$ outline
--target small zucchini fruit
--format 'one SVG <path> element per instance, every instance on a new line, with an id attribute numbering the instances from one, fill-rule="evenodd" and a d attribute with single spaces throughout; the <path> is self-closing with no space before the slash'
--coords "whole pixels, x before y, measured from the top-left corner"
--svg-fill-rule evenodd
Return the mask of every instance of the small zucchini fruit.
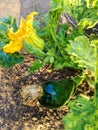
<path id="1" fill-rule="evenodd" d="M 22 88 L 21 93 L 23 100 L 23 104 L 31 107 L 37 104 L 35 104 L 38 100 L 39 102 L 42 106 L 49 108 L 54 109 L 55 109 L 62 106 L 63 105 L 67 103 L 68 103 L 69 100 L 74 91 L 75 87 L 75 82 L 71 79 L 61 79 L 63 80 L 55 81 L 49 81 L 45 83 L 40 85 L 36 84 L 26 86 Z"/>
<path id="2" fill-rule="evenodd" d="M 60 107 L 65 104 L 68 103 L 69 100 L 71 95 L 72 95 L 74 91 L 75 85 L 74 81 L 70 79 L 62 79 L 64 80 L 56 81 L 50 81 L 43 84 L 42 85 L 43 90 L 43 94 L 39 100 L 40 104 L 44 106 L 50 108 L 54 108 L 52 109 Z"/>

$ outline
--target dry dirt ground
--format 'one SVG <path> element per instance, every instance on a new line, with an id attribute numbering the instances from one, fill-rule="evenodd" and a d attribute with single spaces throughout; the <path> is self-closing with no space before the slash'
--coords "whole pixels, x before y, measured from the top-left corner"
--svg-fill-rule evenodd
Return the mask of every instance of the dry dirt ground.
<path id="1" fill-rule="evenodd" d="M 39 16 L 40 15 L 44 14 L 48 11 L 49 7 L 50 0 L 41 0 L 41 3 L 40 0 L 24 0 L 26 1 L 22 0 L 0 0 L 0 17 L 6 17 L 10 15 L 13 17 L 16 17 L 18 20 L 19 22 L 20 17 L 26 17 L 27 14 L 33 11 L 35 11 L 39 12 Z"/>
<path id="2" fill-rule="evenodd" d="M 21 9 L 20 1 L 18 0 L 0 0 L 0 17 L 8 17 L 10 15 L 17 18 L 18 20 L 20 16 L 20 7 Z"/>

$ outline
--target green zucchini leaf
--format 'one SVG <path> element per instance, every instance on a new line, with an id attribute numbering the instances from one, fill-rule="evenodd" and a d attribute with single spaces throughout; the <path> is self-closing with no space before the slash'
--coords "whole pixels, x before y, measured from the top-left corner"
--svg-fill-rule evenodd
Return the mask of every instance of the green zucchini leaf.
<path id="1" fill-rule="evenodd" d="M 91 46 L 89 39 L 85 36 L 79 36 L 75 38 L 74 41 L 70 41 L 71 47 L 70 51 L 68 52 L 75 57 L 77 57 L 76 61 L 74 62 L 76 62 L 80 65 L 79 66 L 86 68 L 87 68 L 93 72 L 94 72 L 95 69 L 96 59 L 97 61 L 94 48 Z"/>
<path id="2" fill-rule="evenodd" d="M 64 5 L 65 12 L 69 14 L 78 24 L 79 28 L 79 30 L 82 30 L 87 27 L 88 28 L 90 28 L 94 26 L 98 23 L 98 0 L 93 0 L 95 1 L 89 0 L 70 0 L 72 1 L 68 0 L 64 0 L 64 3 L 65 7 Z M 72 22 L 71 20 L 70 18 L 70 22 Z M 97 15 L 94 15 L 95 14 Z"/>
<path id="3" fill-rule="evenodd" d="M 34 73 L 36 70 L 40 70 L 41 67 L 43 67 L 43 65 L 40 59 L 36 59 L 32 64 L 33 65 L 29 66 L 28 72 L 30 73 Z"/>
<path id="4" fill-rule="evenodd" d="M 9 27 L 10 29 L 12 26 L 14 33 L 17 29 L 16 19 L 14 17 L 12 20 L 12 17 L 5 18 L 4 16 L 4 18 L 0 18 L 0 49 L 2 49 L 2 47 L 9 43 L 9 39 L 10 41 L 8 34 Z"/>
<path id="5" fill-rule="evenodd" d="M 79 96 L 75 99 L 77 100 L 72 101 L 69 103 L 70 109 L 69 113 L 67 113 L 67 114 L 63 119 L 63 121 L 65 125 L 66 130 L 95 130 L 94 127 L 95 121 L 95 117 L 94 115 L 95 109 L 93 100 L 91 100 L 87 97 L 81 96 Z"/>
<path id="6" fill-rule="evenodd" d="M 86 0 L 87 4 L 87 7 L 90 8 L 98 7 L 98 0 Z"/>
<path id="7" fill-rule="evenodd" d="M 8 54 L 3 52 L 0 50 L 0 66 L 2 67 L 9 68 L 14 66 L 14 65 L 23 61 L 23 56 L 17 52 L 17 53 L 12 54 Z"/>

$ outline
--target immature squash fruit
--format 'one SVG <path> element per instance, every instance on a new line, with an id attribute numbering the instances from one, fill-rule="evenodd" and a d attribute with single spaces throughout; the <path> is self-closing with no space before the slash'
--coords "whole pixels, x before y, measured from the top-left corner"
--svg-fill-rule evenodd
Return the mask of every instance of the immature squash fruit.
<path id="1" fill-rule="evenodd" d="M 75 86 L 74 82 L 70 79 L 65 79 L 55 82 L 54 81 L 50 81 L 44 84 L 42 84 L 43 91 L 43 95 L 42 96 L 39 100 L 40 104 L 46 107 L 51 108 L 57 108 L 63 105 L 68 102 L 68 101 L 74 90 Z"/>
<path id="2" fill-rule="evenodd" d="M 27 86 L 22 88 L 21 94 L 23 98 L 23 104 L 25 105 L 32 106 L 30 107 L 34 106 L 36 101 L 40 101 L 39 102 L 42 106 L 55 109 L 56 108 L 60 107 L 69 101 L 70 97 L 73 93 L 75 86 L 75 82 L 74 84 L 73 80 L 69 79 L 61 79 L 63 80 L 55 81 L 49 81 L 41 85 L 36 84 L 30 85 Z"/>

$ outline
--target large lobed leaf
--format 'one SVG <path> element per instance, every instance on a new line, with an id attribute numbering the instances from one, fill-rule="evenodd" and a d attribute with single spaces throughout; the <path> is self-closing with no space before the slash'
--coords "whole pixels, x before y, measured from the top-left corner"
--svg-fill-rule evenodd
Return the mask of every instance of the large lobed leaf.
<path id="1" fill-rule="evenodd" d="M 70 105 L 70 112 L 68 113 L 67 114 L 63 119 L 63 121 L 65 125 L 65 130 L 95 130 L 94 128 L 95 120 L 95 116 L 94 114 L 95 108 L 93 100 L 90 100 L 89 98 L 82 96 L 78 96 L 76 100 L 70 102 L 69 107 Z M 97 126 L 98 128 L 98 123 Z"/>
<path id="2" fill-rule="evenodd" d="M 65 7 L 64 5 L 65 12 L 69 14 L 78 24 L 80 30 L 86 28 L 90 28 L 94 26 L 98 23 L 98 0 L 92 0 L 94 1 L 90 0 L 64 0 L 64 3 Z M 95 14 L 97 15 L 94 15 Z"/>
<path id="3" fill-rule="evenodd" d="M 86 68 L 87 68 L 93 72 L 94 72 L 95 68 L 96 61 L 97 59 L 95 54 L 95 50 L 91 45 L 89 39 L 85 36 L 79 36 L 75 38 L 74 41 L 70 41 L 71 47 L 70 51 L 68 52 L 75 57 L 77 57 L 77 60 L 75 62 L 79 63 L 79 66 Z"/>
<path id="4" fill-rule="evenodd" d="M 7 54 L 1 51 L 0 52 L 0 66 L 2 67 L 9 68 L 14 66 L 14 65 L 23 61 L 23 56 L 21 54 L 17 53 L 11 54 Z"/>

